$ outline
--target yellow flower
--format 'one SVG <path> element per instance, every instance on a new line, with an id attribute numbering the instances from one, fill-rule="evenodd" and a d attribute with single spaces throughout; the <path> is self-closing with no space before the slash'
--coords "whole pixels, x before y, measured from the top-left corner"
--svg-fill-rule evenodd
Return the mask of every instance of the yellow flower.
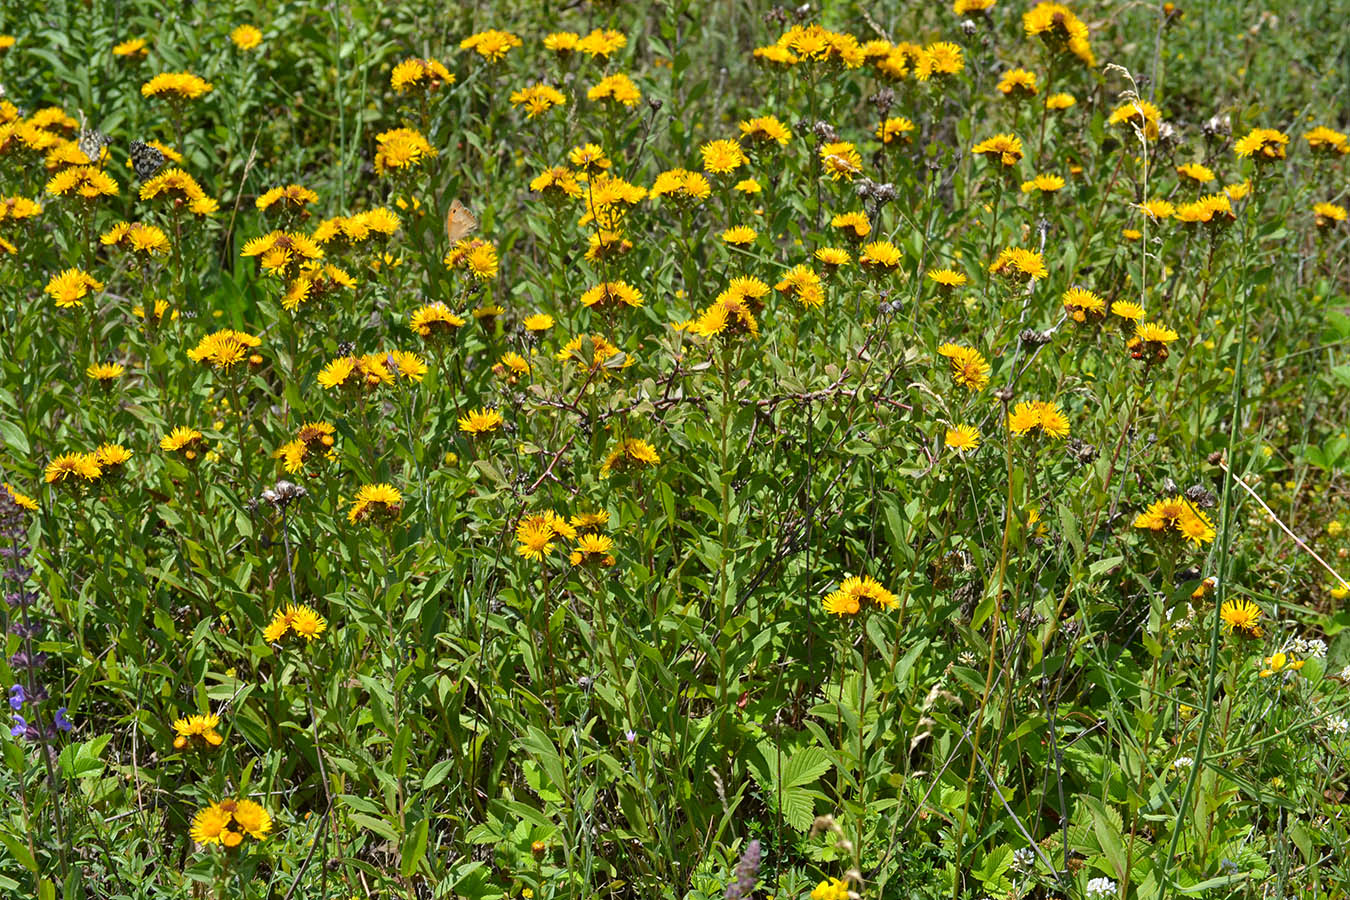
<path id="1" fill-rule="evenodd" d="M 416 168 L 426 159 L 437 155 L 437 150 L 431 146 L 427 138 L 415 129 L 403 127 L 389 130 L 377 135 L 374 167 L 377 175 L 383 175 L 386 171 Z"/>
<path id="2" fill-rule="evenodd" d="M 1008 422 L 1009 430 L 1016 436 L 1024 436 L 1036 430 L 1049 437 L 1057 439 L 1066 437 L 1069 433 L 1069 422 L 1056 402 L 1025 401 L 1018 404 L 1009 415 Z"/>
<path id="3" fill-rule="evenodd" d="M 1049 276 L 1041 253 L 1020 248 L 1005 248 L 989 268 L 990 274 L 1001 274 L 1017 280 L 1043 279 Z"/>
<path id="4" fill-rule="evenodd" d="M 746 163 L 748 159 L 738 141 L 725 139 L 705 143 L 700 149 L 702 157 L 704 170 L 713 174 L 723 174 L 733 171 Z"/>
<path id="5" fill-rule="evenodd" d="M 1186 163 L 1176 167 L 1176 171 L 1180 176 L 1190 179 L 1198 184 L 1204 184 L 1216 179 L 1214 173 L 1210 168 L 1198 163 Z"/>
<path id="6" fill-rule="evenodd" d="M 608 454 L 600 472 L 601 477 L 606 477 L 613 471 L 624 472 L 638 470 L 659 464 L 660 456 L 651 444 L 641 439 L 624 439 Z"/>
<path id="7" fill-rule="evenodd" d="M 1156 140 L 1160 135 L 1161 110 L 1151 102 L 1135 99 L 1122 104 L 1112 111 L 1108 119 L 1109 125 L 1130 125 L 1140 128 L 1146 140 Z"/>
<path id="8" fill-rule="evenodd" d="M 852 239 L 860 241 L 869 235 L 871 230 L 871 225 L 865 214 L 860 211 L 833 215 L 830 226 L 851 232 L 848 236 Z"/>
<path id="9" fill-rule="evenodd" d="M 616 73 L 603 78 L 600 82 L 588 89 L 587 94 L 587 99 L 593 101 L 609 99 L 628 107 L 635 106 L 641 98 L 641 93 L 635 82 L 628 75 L 621 73 Z"/>
<path id="10" fill-rule="evenodd" d="M 980 436 L 977 426 L 964 424 L 955 426 L 946 430 L 944 442 L 946 447 L 962 455 L 977 450 L 980 442 Z"/>
<path id="11" fill-rule="evenodd" d="M 1300 670 L 1306 661 L 1294 659 L 1282 651 L 1265 658 L 1263 667 L 1259 674 L 1260 678 L 1270 677 L 1281 672 L 1291 674 Z"/>
<path id="12" fill-rule="evenodd" d="M 1066 5 L 1054 2 L 1041 2 L 1023 15 L 1024 32 L 1030 37 L 1039 37 L 1053 52 L 1067 52 L 1075 56 L 1086 66 L 1095 68 L 1096 62 L 1089 44 L 1089 29 Z"/>
<path id="13" fill-rule="evenodd" d="M 781 146 L 787 146 L 792 136 L 790 129 L 773 115 L 767 115 L 740 121 L 739 126 L 744 139 L 754 142 L 766 143 L 775 142 Z"/>
<path id="14" fill-rule="evenodd" d="M 1155 198 L 1139 204 L 1138 208 L 1147 216 L 1154 221 L 1158 221 L 1172 217 L 1175 212 L 1175 206 L 1165 199 Z"/>
<path id="15" fill-rule="evenodd" d="M 229 371 L 235 364 L 245 361 L 250 350 L 259 346 L 261 342 L 261 338 L 242 332 L 226 329 L 203 336 L 198 342 L 196 346 L 186 353 L 191 361 L 207 365 L 218 371 Z"/>
<path id="16" fill-rule="evenodd" d="M 959 46 L 951 42 L 936 42 L 926 46 L 917 60 L 915 75 L 919 81 L 928 81 L 933 75 L 946 76 L 958 74 L 964 69 L 963 53 Z"/>
<path id="17" fill-rule="evenodd" d="M 1286 147 L 1289 141 L 1289 136 L 1277 130 L 1268 128 L 1255 128 L 1234 144 L 1234 151 L 1239 158 L 1250 157 L 1259 164 L 1286 158 Z"/>
<path id="18" fill-rule="evenodd" d="M 1047 97 L 1045 104 L 1046 108 L 1053 111 L 1061 111 L 1070 108 L 1076 104 L 1076 99 L 1072 94 L 1066 93 L 1056 93 Z"/>
<path id="19" fill-rule="evenodd" d="M 751 244 L 755 241 L 757 234 L 755 230 L 747 226 L 735 226 L 723 231 L 720 236 L 721 240 L 728 244 L 736 246 L 743 246 Z"/>
<path id="20" fill-rule="evenodd" d="M 895 146 L 910 142 L 912 138 L 912 133 L 916 130 L 916 126 L 910 119 L 903 117 L 890 117 L 879 123 L 874 133 L 881 140 L 884 145 Z"/>
<path id="21" fill-rule="evenodd" d="M 50 461 L 45 470 L 44 479 L 46 483 L 51 484 L 80 480 L 86 483 L 98 480 L 103 474 L 95 454 L 81 453 L 65 453 L 57 456 Z"/>
<path id="22" fill-rule="evenodd" d="M 204 435 L 195 429 L 185 426 L 177 426 L 169 434 L 162 438 L 159 445 L 161 450 L 167 453 L 178 454 L 186 461 L 193 462 L 199 458 L 204 446 Z"/>
<path id="23" fill-rule="evenodd" d="M 604 535 L 593 533 L 586 533 L 580 535 L 569 556 L 569 561 L 575 566 L 599 564 L 606 567 L 615 565 L 615 559 L 611 552 L 613 545 L 612 539 Z"/>
<path id="24" fill-rule="evenodd" d="M 466 320 L 452 311 L 443 302 L 438 301 L 418 308 L 409 317 L 410 328 L 421 337 L 436 337 L 451 333 L 466 324 Z"/>
<path id="25" fill-rule="evenodd" d="M 587 308 L 595 307 L 606 308 L 615 306 L 633 308 L 640 308 L 643 304 L 643 297 L 640 291 L 623 281 L 605 282 L 594 286 L 584 292 L 581 298 L 582 305 Z"/>
<path id="26" fill-rule="evenodd" d="M 246 51 L 254 49 L 261 44 L 263 36 L 258 28 L 250 24 L 243 24 L 238 26 L 230 32 L 230 39 L 239 50 Z"/>
<path id="27" fill-rule="evenodd" d="M 825 247 L 817 250 L 814 255 L 824 268 L 827 274 L 831 274 L 840 267 L 847 265 L 851 262 L 851 256 L 848 251 L 842 248 L 830 247 Z"/>
<path id="28" fill-rule="evenodd" d="M 1347 221 L 1347 210 L 1343 207 L 1336 204 L 1325 202 L 1319 202 L 1313 206 L 1316 227 L 1323 228 Z"/>
<path id="29" fill-rule="evenodd" d="M 1110 308 L 1111 314 L 1119 318 L 1125 323 L 1134 324 L 1142 321 L 1145 311 L 1141 305 L 1132 301 L 1122 301 L 1113 301 Z"/>
<path id="30" fill-rule="evenodd" d="M 893 272 L 898 268 L 902 258 L 902 252 L 889 241 L 879 241 L 866 244 L 862 249 L 858 258 L 858 264 L 865 269 L 881 272 Z"/>
<path id="31" fill-rule="evenodd" d="M 442 86 L 454 83 L 456 79 L 441 62 L 432 58 L 408 58 L 395 65 L 391 73 L 391 86 L 398 94 L 413 89 L 435 90 Z"/>
<path id="32" fill-rule="evenodd" d="M 51 277 L 43 291 L 51 296 L 56 306 L 63 309 L 83 306 L 83 299 L 92 291 L 103 290 L 104 284 L 82 270 L 71 268 Z"/>
<path id="33" fill-rule="evenodd" d="M 682 169 L 672 169 L 660 173 L 653 183 L 650 194 L 653 198 L 668 197 L 683 201 L 700 201 L 708 198 L 711 194 L 711 186 L 706 177 L 700 173 L 692 172 Z"/>
<path id="34" fill-rule="evenodd" d="M 1315 154 L 1334 155 L 1343 155 L 1350 154 L 1350 141 L 1345 134 L 1323 126 L 1318 126 L 1303 135 L 1310 148 Z"/>
<path id="35" fill-rule="evenodd" d="M 225 811 L 218 805 L 213 803 L 208 807 L 198 811 L 193 818 L 190 830 L 190 836 L 192 840 L 199 844 L 207 845 L 222 842 L 222 837 L 232 820 L 231 813 Z"/>
<path id="36" fill-rule="evenodd" d="M 1250 600 L 1240 599 L 1238 600 L 1227 600 L 1221 605 L 1220 616 L 1226 629 L 1231 632 L 1236 632 L 1247 637 L 1260 637 L 1263 632 L 1259 623 L 1263 612 Z"/>
<path id="37" fill-rule="evenodd" d="M 1063 177 L 1051 174 L 1039 174 L 1033 179 L 1021 184 L 1021 193 L 1031 193 L 1035 192 L 1048 193 L 1056 192 L 1062 189 L 1066 183 Z"/>
<path id="38" fill-rule="evenodd" d="M 505 421 L 499 411 L 493 408 L 481 408 L 477 410 L 472 410 L 466 415 L 458 418 L 459 430 L 473 437 L 491 433 L 500 428 Z"/>
<path id="39" fill-rule="evenodd" d="M 528 331 L 537 333 L 546 331 L 550 329 L 554 326 L 554 318 L 550 315 L 541 313 L 537 313 L 526 317 L 522 323 L 523 327 Z"/>
<path id="40" fill-rule="evenodd" d="M 938 354 L 949 360 L 953 381 L 957 384 L 965 387 L 972 392 L 979 392 L 988 385 L 991 366 L 978 350 L 948 342 L 939 347 Z"/>
<path id="41" fill-rule="evenodd" d="M 573 32 L 558 32 L 547 35 L 542 41 L 545 48 L 561 55 L 567 54 L 576 50 L 580 42 L 580 35 Z"/>
<path id="42" fill-rule="evenodd" d="M 824 143 L 819 150 L 819 157 L 825 172 L 835 181 L 842 179 L 850 181 L 862 171 L 862 159 L 853 143 L 845 141 Z"/>
<path id="43" fill-rule="evenodd" d="M 977 143 L 972 149 L 972 153 L 985 157 L 991 161 L 996 161 L 1006 167 L 1015 166 L 1023 157 L 1024 153 L 1021 139 L 1009 133 L 1002 133 Z"/>
<path id="44" fill-rule="evenodd" d="M 850 891 L 847 882 L 838 878 L 830 878 L 821 882 L 811 891 L 810 900 L 850 900 Z M 956 0 L 959 4 L 970 0 Z"/>
<path id="45" fill-rule="evenodd" d="M 262 840 L 271 829 L 272 825 L 271 817 L 263 807 L 250 799 L 245 798 L 237 801 L 233 813 L 234 822 L 246 833 L 255 839 Z"/>
<path id="46" fill-rule="evenodd" d="M 512 33 L 493 29 L 474 34 L 462 40 L 459 45 L 461 49 L 472 49 L 489 62 L 499 62 L 511 49 L 522 46 L 522 40 Z"/>
<path id="47" fill-rule="evenodd" d="M 119 192 L 117 184 L 108 174 L 94 166 L 74 166 L 60 170 L 47 182 L 45 189 L 47 193 L 57 196 L 77 195 L 88 202 L 104 196 L 116 196 Z"/>
<path id="48" fill-rule="evenodd" d="M 377 522 L 396 519 L 402 510 L 403 500 L 401 493 L 389 483 L 378 483 L 364 485 L 359 488 L 348 512 L 348 520 L 352 525 L 361 522 Z"/>
<path id="49" fill-rule="evenodd" d="M 823 605 L 826 612 L 840 616 L 857 614 L 867 600 L 875 605 L 883 609 L 895 609 L 900 605 L 895 595 L 869 576 L 850 576 L 844 580 L 839 587 L 824 598 Z"/>
<path id="50" fill-rule="evenodd" d="M 97 363 L 89 365 L 86 369 L 86 376 L 106 385 L 120 377 L 125 371 L 124 367 L 117 363 Z"/>
<path id="51" fill-rule="evenodd" d="M 1077 286 L 1073 286 L 1062 294 L 1062 304 L 1068 317 L 1081 324 L 1099 322 L 1105 318 L 1107 312 L 1105 300 L 1092 291 Z"/>
<path id="52" fill-rule="evenodd" d="M 30 512 L 37 511 L 39 507 L 38 503 L 31 497 L 18 491 L 8 482 L 4 482 L 0 487 L 7 493 L 12 501 L 20 508 Z"/>
<path id="53" fill-rule="evenodd" d="M 193 74 L 186 72 L 170 72 L 158 74 L 141 86 L 142 95 L 148 97 L 170 97 L 174 99 L 198 99 L 214 89 L 212 84 Z"/>
<path id="54" fill-rule="evenodd" d="M 511 93 L 509 100 L 512 106 L 523 106 L 526 111 L 527 118 L 533 118 L 546 112 L 555 106 L 565 105 L 566 99 L 565 95 L 554 87 L 542 83 L 538 83 Z"/>
<path id="55" fill-rule="evenodd" d="M 1131 526 L 1135 528 L 1148 531 L 1156 535 L 1162 535 L 1171 532 L 1197 545 L 1214 542 L 1215 534 L 1213 524 L 1207 515 L 1179 496 L 1154 501 L 1147 510 L 1137 516 Z"/>
<path id="56" fill-rule="evenodd" d="M 939 292 L 949 293 L 956 288 L 964 286 L 968 281 L 967 276 L 951 268 L 928 270 L 927 277 L 938 286 Z"/>
<path id="57" fill-rule="evenodd" d="M 191 175 L 179 168 L 171 168 L 156 175 L 141 186 L 140 199 L 149 200 L 162 196 L 180 203 L 205 199 L 206 195 L 200 185 Z"/>
<path id="58" fill-rule="evenodd" d="M 601 57 L 608 58 L 611 53 L 627 45 L 627 37 L 621 32 L 611 29 L 596 29 L 576 42 L 575 49 L 580 52 L 589 54 L 593 59 Z"/>
<path id="59" fill-rule="evenodd" d="M 1004 73 L 997 85 L 997 90 L 1007 97 L 1014 98 L 1021 98 L 1033 96 L 1038 92 L 1036 75 L 1032 72 L 1021 68 L 1015 68 Z"/>
<path id="60" fill-rule="evenodd" d="M 1168 359 L 1167 345 L 1179 339 L 1177 332 L 1159 323 L 1150 322 L 1137 324 L 1134 336 L 1129 340 L 1128 345 L 1132 358 L 1143 360 L 1150 363 L 1160 363 Z"/>
<path id="61" fill-rule="evenodd" d="M 120 58 L 143 58 L 148 54 L 147 41 L 143 38 L 135 38 L 117 43 L 112 49 L 113 55 Z"/>
<path id="62" fill-rule="evenodd" d="M 223 743 L 223 738 L 216 730 L 219 723 L 219 717 L 214 714 L 195 714 L 185 718 L 176 719 L 172 724 L 176 736 L 173 744 L 175 748 L 181 750 L 188 746 L 192 738 L 200 738 L 204 744 L 212 747 L 219 746 Z"/>

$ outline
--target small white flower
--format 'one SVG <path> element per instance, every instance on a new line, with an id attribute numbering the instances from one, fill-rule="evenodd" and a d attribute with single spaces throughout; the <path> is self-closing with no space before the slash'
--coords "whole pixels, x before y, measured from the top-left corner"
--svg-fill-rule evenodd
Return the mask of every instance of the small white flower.
<path id="1" fill-rule="evenodd" d="M 1013 855 L 1013 863 L 1016 868 L 1023 871 L 1030 870 L 1034 865 L 1036 856 L 1034 850 L 1028 846 L 1015 851 Z"/>
<path id="2" fill-rule="evenodd" d="M 1183 755 L 1178 757 L 1173 761 L 1172 766 L 1173 769 L 1177 770 L 1190 769 L 1194 764 L 1194 760 L 1192 757 Z"/>
<path id="3" fill-rule="evenodd" d="M 1345 735 L 1350 729 L 1350 722 L 1344 717 L 1337 715 L 1329 716 L 1323 724 L 1327 731 L 1335 735 Z"/>
<path id="4" fill-rule="evenodd" d="M 1340 672 L 1338 677 L 1343 681 L 1350 681 L 1350 665 L 1346 665 Z"/>
<path id="5" fill-rule="evenodd" d="M 1086 887 L 1086 895 L 1090 898 L 1102 898 L 1115 897 L 1117 894 L 1117 885 L 1113 880 L 1103 877 L 1099 877 L 1089 881 Z"/>

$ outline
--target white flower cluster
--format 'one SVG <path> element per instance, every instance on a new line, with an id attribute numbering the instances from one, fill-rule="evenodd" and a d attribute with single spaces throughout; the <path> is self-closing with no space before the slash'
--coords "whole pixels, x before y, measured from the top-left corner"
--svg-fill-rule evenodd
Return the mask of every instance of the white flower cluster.
<path id="1" fill-rule="evenodd" d="M 1103 877 L 1099 877 L 1089 881 L 1086 887 L 1086 896 L 1092 900 L 1099 900 L 1102 898 L 1115 897 L 1117 894 L 1117 885 L 1113 880 Z"/>
<path id="2" fill-rule="evenodd" d="M 1327 651 L 1327 646 L 1325 642 L 1319 639 L 1311 639 L 1295 638 L 1289 643 L 1287 651 L 1303 659 L 1314 658 L 1325 658 Z"/>

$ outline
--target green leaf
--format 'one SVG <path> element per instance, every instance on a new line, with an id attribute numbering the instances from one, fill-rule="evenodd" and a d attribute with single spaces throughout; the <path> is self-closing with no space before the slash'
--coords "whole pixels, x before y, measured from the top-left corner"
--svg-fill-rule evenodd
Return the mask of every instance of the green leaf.
<path id="1" fill-rule="evenodd" d="M 428 817 L 422 817 L 413 828 L 410 834 L 405 837 L 401 850 L 400 874 L 405 878 L 409 877 L 421 863 L 425 856 L 428 840 L 429 821 Z"/>

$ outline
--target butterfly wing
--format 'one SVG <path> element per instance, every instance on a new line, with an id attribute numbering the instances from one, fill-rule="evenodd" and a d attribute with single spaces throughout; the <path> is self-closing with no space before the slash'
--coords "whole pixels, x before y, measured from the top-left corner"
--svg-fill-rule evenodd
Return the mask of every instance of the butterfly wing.
<path id="1" fill-rule="evenodd" d="M 449 242 L 452 246 L 478 228 L 480 221 L 457 199 L 452 202 L 446 217 L 446 231 Z"/>
<path id="2" fill-rule="evenodd" d="M 134 140 L 130 143 L 130 154 L 133 167 L 139 179 L 145 181 L 154 176 L 165 163 L 167 159 L 160 150 L 142 141 Z"/>

